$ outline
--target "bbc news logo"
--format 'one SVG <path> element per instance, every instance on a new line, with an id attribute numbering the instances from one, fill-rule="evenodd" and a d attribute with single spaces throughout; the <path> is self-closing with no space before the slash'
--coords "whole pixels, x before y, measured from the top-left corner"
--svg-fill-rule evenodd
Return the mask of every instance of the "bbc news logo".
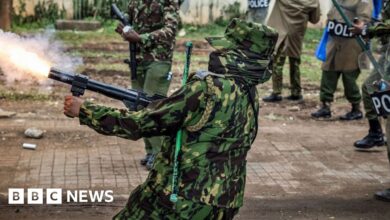
<path id="1" fill-rule="evenodd" d="M 65 194 L 61 193 L 64 191 L 60 188 L 49 188 L 45 190 L 46 198 L 45 200 L 46 204 L 62 204 L 63 202 L 70 203 L 85 203 L 89 202 L 96 203 L 110 203 L 114 201 L 113 192 L 112 190 L 100 190 L 96 191 L 90 190 L 66 190 Z M 24 188 L 8 188 L 8 204 L 25 204 L 25 194 L 27 198 L 27 204 L 44 204 L 44 189 L 40 188 L 28 188 L 26 192 Z M 64 194 L 66 198 L 63 199 Z"/>

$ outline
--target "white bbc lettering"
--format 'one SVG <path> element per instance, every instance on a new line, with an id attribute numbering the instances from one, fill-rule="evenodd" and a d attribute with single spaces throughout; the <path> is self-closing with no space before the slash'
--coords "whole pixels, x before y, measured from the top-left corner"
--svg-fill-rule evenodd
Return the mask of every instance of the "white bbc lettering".
<path id="1" fill-rule="evenodd" d="M 103 191 L 89 191 L 89 195 L 91 200 L 91 202 L 101 202 L 103 201 L 103 197 L 105 192 Z"/>
<path id="2" fill-rule="evenodd" d="M 80 203 L 95 202 L 100 203 L 104 202 L 109 203 L 114 201 L 113 190 L 103 190 L 99 191 L 87 190 L 66 190 L 66 203 Z M 41 188 L 27 188 L 27 204 L 44 204 L 44 190 Z M 63 204 L 62 188 L 49 188 L 45 191 L 46 193 L 46 204 L 50 205 L 53 204 Z M 23 188 L 8 188 L 8 204 L 24 204 L 25 193 Z"/>
<path id="3" fill-rule="evenodd" d="M 68 203 L 73 202 L 78 202 L 78 194 L 77 190 L 72 193 L 72 191 L 68 190 L 67 191 L 67 201 Z"/>
<path id="4" fill-rule="evenodd" d="M 41 188 L 31 188 L 27 190 L 27 203 L 30 204 L 43 204 L 43 189 Z"/>
<path id="5" fill-rule="evenodd" d="M 46 191 L 46 203 L 49 204 L 62 204 L 62 189 L 54 189 L 48 188 Z"/>
<path id="6" fill-rule="evenodd" d="M 79 190 L 79 202 L 88 202 L 88 191 L 86 190 Z"/>
<path id="7" fill-rule="evenodd" d="M 24 189 L 22 188 L 9 188 L 8 191 L 8 204 L 24 204 Z"/>
<path id="8" fill-rule="evenodd" d="M 105 195 L 106 199 L 105 200 L 106 203 L 109 203 L 114 201 L 113 192 L 112 190 L 107 190 L 106 192 L 105 190 Z"/>

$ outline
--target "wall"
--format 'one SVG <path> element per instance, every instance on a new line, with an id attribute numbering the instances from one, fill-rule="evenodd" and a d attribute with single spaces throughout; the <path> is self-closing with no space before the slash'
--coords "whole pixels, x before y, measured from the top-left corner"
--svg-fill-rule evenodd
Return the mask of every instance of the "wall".
<path id="1" fill-rule="evenodd" d="M 247 6 L 247 0 L 189 0 L 183 4 L 181 12 L 183 22 L 188 23 L 201 24 L 205 24 L 221 16 L 221 11 L 224 6 L 234 3 L 235 1 L 239 1 L 241 4 L 241 10 L 244 12 Z M 73 14 L 72 0 L 54 0 L 54 2 L 57 2 L 60 6 L 64 5 L 67 11 L 67 17 L 71 18 Z M 331 0 L 320 0 L 323 13 L 323 17 L 322 21 L 326 21 L 326 16 L 325 16 L 331 5 Z M 32 15 L 34 7 L 40 0 L 25 0 L 26 4 L 27 13 Z M 14 0 L 14 6 L 15 8 L 19 7 L 19 0 Z M 278 0 L 271 0 L 271 6 L 273 8 L 274 2 Z"/>
<path id="2" fill-rule="evenodd" d="M 221 11 L 224 6 L 231 4 L 237 1 L 241 3 L 241 11 L 245 12 L 247 5 L 248 0 L 189 0 L 189 4 L 184 3 L 181 14 L 182 20 L 186 23 L 203 24 L 207 23 L 211 20 L 217 18 L 221 15 Z M 321 7 L 322 11 L 322 17 L 321 22 L 317 25 L 321 26 L 325 24 L 326 19 L 326 15 L 331 6 L 331 0 L 320 0 Z M 276 0 L 271 0 L 271 3 L 269 13 L 272 9 Z M 185 9 L 188 7 L 188 10 Z"/>

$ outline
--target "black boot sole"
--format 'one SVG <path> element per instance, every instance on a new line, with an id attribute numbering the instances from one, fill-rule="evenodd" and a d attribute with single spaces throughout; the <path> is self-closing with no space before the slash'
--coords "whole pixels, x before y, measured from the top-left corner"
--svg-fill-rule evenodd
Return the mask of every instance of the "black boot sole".
<path id="1" fill-rule="evenodd" d="M 364 118 L 362 117 L 352 118 L 348 119 L 340 117 L 339 116 L 339 120 L 342 121 L 347 121 L 360 120 Z"/>
<path id="2" fill-rule="evenodd" d="M 387 144 L 385 143 L 387 142 L 378 142 L 371 146 L 358 147 L 354 145 L 354 148 L 359 151 L 366 151 L 376 147 L 382 147 Z"/>
<path id="3" fill-rule="evenodd" d="M 280 102 L 283 100 L 281 99 L 268 100 L 264 100 L 263 98 L 263 102 L 271 103 L 275 103 Z"/>
<path id="4" fill-rule="evenodd" d="M 384 197 L 374 194 L 374 198 L 377 200 L 386 202 L 390 202 L 390 198 Z"/>
<path id="5" fill-rule="evenodd" d="M 332 115 L 323 116 L 319 116 L 321 117 L 311 115 L 311 118 L 317 120 L 330 120 L 332 117 Z"/>

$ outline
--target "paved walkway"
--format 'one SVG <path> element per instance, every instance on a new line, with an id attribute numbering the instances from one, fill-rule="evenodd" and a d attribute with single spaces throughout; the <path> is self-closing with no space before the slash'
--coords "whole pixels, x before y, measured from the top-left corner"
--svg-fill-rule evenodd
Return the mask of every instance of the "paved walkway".
<path id="1" fill-rule="evenodd" d="M 3 180 L 0 186 L 0 192 L 6 192 L 9 187 L 31 187 L 75 189 L 103 188 L 108 189 L 114 189 L 115 194 L 126 194 L 145 179 L 147 175 L 146 169 L 138 164 L 143 155 L 142 141 L 134 142 L 119 138 L 102 136 L 87 128 L 79 125 L 77 121 L 64 118 L 58 119 L 25 119 L 16 117 L 11 119 L 0 119 L 0 176 Z M 351 145 L 354 140 L 362 136 L 366 129 L 362 124 L 343 124 L 339 122 L 328 122 L 302 121 L 298 123 L 262 120 L 259 135 L 248 155 L 247 176 L 247 196 L 261 197 L 291 195 L 299 194 L 304 196 L 319 195 L 336 195 L 344 190 L 356 187 L 382 188 L 390 185 L 390 173 L 384 147 L 370 153 L 354 151 Z M 46 128 L 45 138 L 38 140 L 23 138 L 23 130 L 29 127 Z M 21 147 L 23 143 L 37 143 L 37 150 L 26 150 Z"/>

